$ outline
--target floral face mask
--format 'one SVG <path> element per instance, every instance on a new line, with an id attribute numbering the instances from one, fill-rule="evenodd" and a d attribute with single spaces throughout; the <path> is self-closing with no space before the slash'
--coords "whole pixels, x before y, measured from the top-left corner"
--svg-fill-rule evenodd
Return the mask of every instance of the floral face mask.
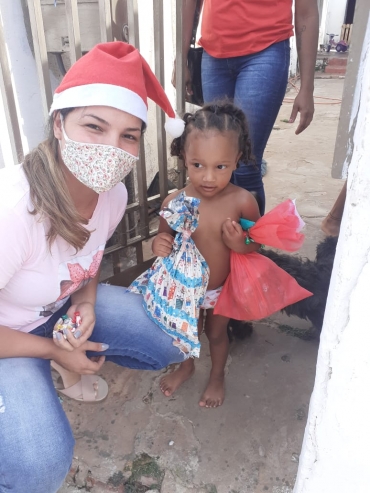
<path id="1" fill-rule="evenodd" d="M 111 189 L 130 173 L 139 158 L 119 148 L 109 145 L 86 143 L 77 142 L 69 139 L 65 132 L 62 118 L 62 130 L 65 142 L 63 149 L 61 149 L 61 155 L 64 163 L 74 176 L 84 185 L 98 193 L 106 192 Z"/>

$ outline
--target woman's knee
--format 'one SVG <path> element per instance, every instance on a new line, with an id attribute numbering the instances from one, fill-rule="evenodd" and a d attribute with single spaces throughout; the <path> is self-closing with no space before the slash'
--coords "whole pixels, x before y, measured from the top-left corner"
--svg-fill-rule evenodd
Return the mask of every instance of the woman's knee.
<path id="1" fill-rule="evenodd" d="M 71 428 L 53 387 L 50 372 L 50 365 L 48 361 L 30 358 L 0 359 L 0 388 L 2 407 L 0 418 L 0 493 L 25 493 L 50 493 L 55 492 L 60 488 L 72 462 L 74 442 Z"/>
<path id="2" fill-rule="evenodd" d="M 91 339 L 92 341 L 108 343 L 109 348 L 106 352 L 107 359 L 123 366 L 139 369 L 157 370 L 167 366 L 172 363 L 177 363 L 183 361 L 183 355 L 173 344 L 173 339 L 168 335 L 149 318 L 143 306 L 143 299 L 141 295 L 126 292 L 124 288 L 116 286 L 99 285 L 96 307 L 96 324 Z"/>
<path id="3" fill-rule="evenodd" d="M 64 480 L 68 473 L 72 463 L 74 444 L 74 440 L 71 432 L 63 435 L 63 440 L 58 443 L 52 443 L 45 437 L 44 443 L 39 443 L 35 444 L 31 437 L 16 447 L 16 457 L 1 460 L 0 475 L 0 493 L 25 493 L 56 493 L 62 485 Z"/>

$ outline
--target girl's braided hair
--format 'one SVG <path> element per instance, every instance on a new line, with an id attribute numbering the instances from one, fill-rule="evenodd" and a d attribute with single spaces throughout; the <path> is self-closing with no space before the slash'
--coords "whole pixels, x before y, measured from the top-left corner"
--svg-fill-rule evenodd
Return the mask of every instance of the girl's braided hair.
<path id="1" fill-rule="evenodd" d="M 252 147 L 249 135 L 247 120 L 242 110 L 238 108 L 231 103 L 222 101 L 205 105 L 193 114 L 191 113 L 186 113 L 183 118 L 185 122 L 185 128 L 183 134 L 179 137 L 173 140 L 171 144 L 170 151 L 171 156 L 183 157 L 183 154 L 187 137 L 193 129 L 203 131 L 215 129 L 221 132 L 231 131 L 236 133 L 238 137 L 238 142 L 239 150 L 242 154 L 240 160 L 247 163 L 254 160 L 252 153 Z"/>

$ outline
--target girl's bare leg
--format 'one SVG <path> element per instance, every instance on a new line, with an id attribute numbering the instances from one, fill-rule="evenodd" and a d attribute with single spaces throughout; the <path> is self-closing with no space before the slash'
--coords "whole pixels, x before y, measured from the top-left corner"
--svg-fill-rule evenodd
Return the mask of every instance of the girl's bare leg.
<path id="1" fill-rule="evenodd" d="M 339 236 L 340 227 L 346 199 L 347 179 L 334 205 L 329 213 L 323 221 L 321 225 L 321 230 L 328 236 Z"/>
<path id="2" fill-rule="evenodd" d="M 227 334 L 227 326 L 229 319 L 219 315 L 214 315 L 212 310 L 207 310 L 207 316 L 205 326 L 205 331 L 209 340 L 212 365 L 209 381 L 199 403 L 200 407 L 214 408 L 222 405 L 225 396 L 224 381 L 224 372 L 229 350 L 229 342 Z"/>
<path id="3" fill-rule="evenodd" d="M 160 386 L 161 390 L 165 396 L 169 397 L 187 380 L 192 376 L 195 370 L 194 358 L 189 358 L 179 365 L 179 367 L 171 373 L 163 377 L 160 381 Z M 198 332 L 199 336 L 202 332 L 203 326 L 203 309 L 201 311 L 198 323 Z"/>

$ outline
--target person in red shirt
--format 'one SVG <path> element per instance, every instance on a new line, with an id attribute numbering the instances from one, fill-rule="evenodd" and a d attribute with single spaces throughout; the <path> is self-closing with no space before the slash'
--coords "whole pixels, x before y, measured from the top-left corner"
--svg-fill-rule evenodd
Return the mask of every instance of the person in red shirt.
<path id="1" fill-rule="evenodd" d="M 227 98 L 231 100 L 245 112 L 249 123 L 254 155 L 257 167 L 243 162 L 233 174 L 233 183 L 255 193 L 259 204 L 261 215 L 264 211 L 265 199 L 261 171 L 261 163 L 266 145 L 286 91 L 290 58 L 290 49 L 289 38 L 293 35 L 292 14 L 292 0 L 200 0 L 200 7 L 203 7 L 200 44 L 204 49 L 202 60 L 202 89 L 205 103 Z M 315 63 L 317 50 L 319 18 L 316 0 L 295 0 L 295 11 L 294 20 L 301 81 L 300 89 L 295 99 L 289 122 L 294 123 L 299 111 L 300 120 L 295 133 L 300 134 L 312 121 L 314 110 L 313 92 Z M 183 0 L 183 52 L 187 55 L 192 35 L 193 22 L 198 0 Z M 190 74 L 186 66 L 185 79 L 187 94 L 192 94 Z"/>

